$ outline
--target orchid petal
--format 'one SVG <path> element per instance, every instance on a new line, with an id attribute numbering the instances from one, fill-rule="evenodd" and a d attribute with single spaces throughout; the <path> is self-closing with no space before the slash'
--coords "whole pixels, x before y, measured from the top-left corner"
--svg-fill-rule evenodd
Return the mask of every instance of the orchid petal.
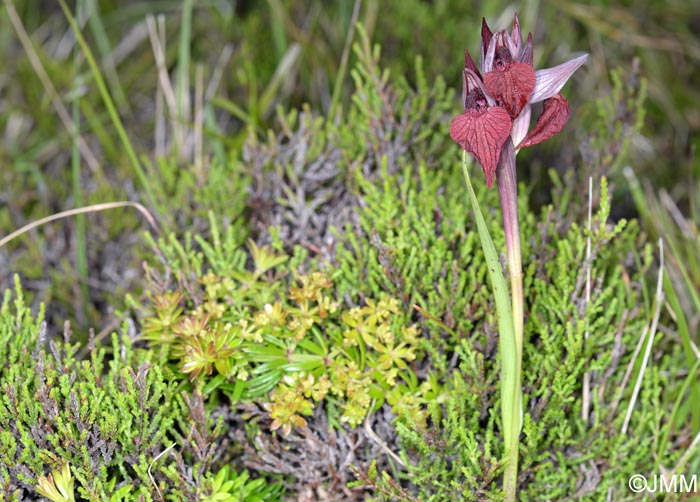
<path id="1" fill-rule="evenodd" d="M 468 106 L 469 87 L 467 69 L 463 70 L 463 87 L 462 98 L 463 108 L 466 110 Z"/>
<path id="2" fill-rule="evenodd" d="M 517 118 L 513 120 L 511 131 L 511 138 L 514 145 L 518 145 L 526 136 L 530 127 L 531 113 L 531 106 L 528 102 L 523 108 Z"/>
<path id="3" fill-rule="evenodd" d="M 478 68 L 477 67 L 470 54 L 466 49 L 464 55 L 465 66 L 464 64 L 465 69 L 469 69 L 475 73 L 479 78 L 482 78 Z"/>
<path id="4" fill-rule="evenodd" d="M 491 71 L 492 71 L 495 58 L 495 51 L 496 41 L 495 37 L 491 37 L 487 48 L 484 56 L 482 60 L 482 64 L 481 68 L 485 75 Z"/>
<path id="5" fill-rule="evenodd" d="M 482 18 L 482 25 L 481 36 L 482 40 L 481 57 L 481 68 L 483 72 L 491 71 L 486 69 L 485 62 L 485 58 L 488 51 L 493 34 L 486 21 L 485 18 Z"/>
<path id="6" fill-rule="evenodd" d="M 516 58 L 521 48 L 522 44 L 522 36 L 521 29 L 517 13 L 514 16 L 513 28 L 510 36 L 516 48 L 516 54 L 512 57 Z"/>
<path id="7" fill-rule="evenodd" d="M 516 61 L 531 65 L 533 65 L 533 43 L 532 34 L 528 33 L 527 41 L 525 45 L 522 49 Z"/>
<path id="8" fill-rule="evenodd" d="M 524 63 L 513 62 L 505 65 L 504 67 L 497 66 L 494 70 L 484 75 L 484 83 L 486 88 L 489 92 L 508 112 L 511 118 L 515 119 L 529 100 L 535 86 L 535 73 L 532 67 Z"/>
<path id="9" fill-rule="evenodd" d="M 535 71 L 536 79 L 535 87 L 530 100 L 531 104 L 548 99 L 554 97 L 562 88 L 575 71 L 586 62 L 589 55 L 585 54 L 552 68 Z"/>
<path id="10" fill-rule="evenodd" d="M 534 128 L 532 129 L 518 146 L 518 148 L 528 147 L 539 143 L 548 139 L 562 130 L 568 121 L 570 114 L 570 109 L 567 101 L 560 93 L 550 98 L 545 100 L 543 104 L 543 109 Z"/>
<path id="11" fill-rule="evenodd" d="M 474 156 L 483 167 L 488 187 L 492 186 L 503 143 L 509 138 L 511 127 L 511 120 L 507 111 L 500 107 L 477 109 L 467 109 L 464 113 L 453 118 L 450 127 L 450 134 L 453 140 L 459 144 L 462 148 Z"/>
<path id="12" fill-rule="evenodd" d="M 479 95 L 483 95 L 489 106 L 495 106 L 496 102 L 485 86 L 480 76 L 480 75 L 466 68 L 463 71 L 463 81 L 464 85 L 463 90 L 463 100 L 465 109 L 469 107 L 467 103 L 467 98 L 475 89 Z"/>
<path id="13" fill-rule="evenodd" d="M 500 53 L 499 49 L 503 47 L 507 48 L 510 55 L 511 60 L 517 58 L 519 50 L 509 34 L 504 30 L 500 30 L 502 31 L 497 32 L 495 36 L 496 40 L 495 55 L 499 55 Z M 503 61 L 505 64 L 511 61 Z"/>

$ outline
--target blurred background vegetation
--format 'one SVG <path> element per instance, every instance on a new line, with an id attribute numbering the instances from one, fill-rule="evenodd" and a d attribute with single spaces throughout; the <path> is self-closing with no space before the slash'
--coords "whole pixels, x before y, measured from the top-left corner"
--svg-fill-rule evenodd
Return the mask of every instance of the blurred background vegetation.
<path id="1" fill-rule="evenodd" d="M 443 75 L 449 87 L 459 90 L 463 49 L 478 53 L 480 17 L 484 16 L 494 28 L 508 27 L 517 9 L 524 30 L 534 33 L 536 68 L 556 65 L 574 53 L 588 51 L 592 58 L 564 90 L 576 118 L 558 138 L 521 154 L 521 178 L 531 189 L 533 207 L 550 201 L 549 167 L 565 173 L 576 155 L 588 162 L 590 172 L 569 172 L 561 177 L 585 196 L 588 176 L 609 175 L 615 194 L 614 215 L 627 217 L 641 214 L 645 230 L 652 236 L 663 235 L 674 242 L 680 303 L 697 327 L 699 270 L 697 255 L 699 214 L 697 197 L 700 166 L 695 156 L 700 118 L 697 84 L 700 80 L 700 2 L 683 0 L 521 2 L 450 0 L 409 0 L 398 2 L 339 0 L 334 2 L 287 0 L 229 1 L 162 0 L 146 1 L 87 0 L 69 3 L 109 89 L 117 112 L 141 164 L 147 168 L 152 193 L 146 193 L 100 93 L 93 73 L 58 3 L 35 0 L 14 0 L 0 8 L 0 237 L 37 219 L 82 205 L 121 200 L 141 201 L 155 213 L 166 229 L 206 229 L 205 205 L 191 191 L 204 185 L 203 157 L 224 163 L 238 159 L 246 139 L 280 127 L 274 110 L 308 106 L 317 114 L 343 121 L 342 106 L 351 97 L 355 54 L 348 49 L 354 19 L 361 23 L 372 41 L 382 46 L 382 65 L 413 83 L 416 56 L 421 55 L 427 79 Z M 50 303 L 49 320 L 56 326 L 71 318 L 77 332 L 105 322 L 126 292 L 140 289 L 141 262 L 147 250 L 139 234 L 149 226 L 135 210 L 120 209 L 58 221 L 38 228 L 0 248 L 0 290 L 9 286 L 12 273 L 20 272 L 25 288 L 39 301 Z M 610 100 L 624 127 L 634 128 L 633 100 L 640 97 L 640 82 L 648 82 L 646 113 L 642 129 L 609 148 L 628 148 L 627 163 L 614 166 L 605 155 L 586 159 L 587 131 L 596 126 L 596 108 L 613 89 L 610 73 L 615 68 L 628 85 L 629 96 Z M 64 116 L 72 117 L 95 161 L 73 162 L 75 142 Z M 54 90 L 36 72 L 42 66 Z M 62 119 L 56 111 L 57 100 L 66 108 Z"/>

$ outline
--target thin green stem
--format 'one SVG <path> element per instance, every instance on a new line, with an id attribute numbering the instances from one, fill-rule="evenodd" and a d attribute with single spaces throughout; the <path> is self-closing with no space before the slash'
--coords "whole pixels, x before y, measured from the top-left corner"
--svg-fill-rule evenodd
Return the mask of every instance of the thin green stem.
<path id="1" fill-rule="evenodd" d="M 59 0 L 59 3 L 73 31 L 77 41 L 82 49 L 86 60 L 91 70 L 94 79 L 111 120 L 123 145 L 126 155 L 130 163 L 146 193 L 147 198 L 152 207 L 162 215 L 168 214 L 158 203 L 154 193 L 152 184 L 138 159 L 136 152 L 130 140 L 122 123 L 110 93 L 100 71 L 92 52 L 83 36 L 79 26 L 69 8 L 64 0 Z"/>
<path id="2" fill-rule="evenodd" d="M 505 501 L 512 502 L 516 501 L 517 489 L 518 446 L 521 421 L 521 382 L 522 324 L 522 273 L 519 282 L 511 276 L 511 282 L 514 286 L 515 295 L 509 301 L 507 284 L 504 277 L 498 254 L 491 238 L 470 181 L 467 166 L 467 155 L 464 151 L 462 168 L 467 188 L 467 194 L 473 207 L 478 233 L 486 261 L 489 278 L 493 290 L 500 338 L 499 345 L 501 364 L 501 412 L 506 461 L 504 479 Z M 512 215 L 507 217 L 507 241 L 512 244 L 513 235 L 517 235 L 518 249 L 519 251 L 519 234 L 517 224 L 513 226 L 512 208 L 509 204 L 503 214 Z M 508 140 L 509 149 L 505 151 L 505 160 L 512 165 L 513 179 L 509 186 L 514 186 L 514 157 L 512 145 Z M 510 265 L 510 270 L 520 270 L 519 252 L 512 257 L 518 260 Z M 518 322 L 514 324 L 513 305 L 517 310 Z M 506 174 L 500 174 L 499 181 L 503 179 L 505 188 Z M 517 223 L 517 205 L 515 211 L 515 220 Z M 510 194 L 507 200 L 511 200 Z"/>
<path id="3" fill-rule="evenodd" d="M 522 422 L 522 359 L 524 323 L 522 266 L 517 194 L 517 183 L 515 167 L 515 155 L 512 142 L 508 139 L 504 145 L 496 172 L 500 200 L 502 209 L 511 288 L 511 305 L 515 351 L 515 367 L 510 369 L 513 373 L 514 387 L 511 391 L 514 401 L 509 408 L 512 415 L 508 417 L 504 416 L 504 427 L 508 427 L 506 450 L 507 461 L 504 478 L 505 501 L 515 501 L 517 494 L 517 483 L 519 438 Z"/>
<path id="4" fill-rule="evenodd" d="M 191 39 L 191 31 L 193 7 L 193 0 L 184 0 L 182 6 L 182 15 L 180 37 L 178 51 L 176 101 L 178 120 L 183 123 L 180 128 L 181 136 L 178 140 L 183 142 L 178 145 L 178 148 L 182 148 L 185 138 L 186 125 L 190 120 L 189 82 L 191 53 L 190 49 Z"/>
<path id="5" fill-rule="evenodd" d="M 328 118 L 333 122 L 340 101 L 340 97 L 347 68 L 351 46 L 361 6 L 361 0 L 356 0 L 354 6 L 342 55 L 338 72 L 334 86 L 331 103 L 328 114 Z"/>
<path id="6" fill-rule="evenodd" d="M 81 122 L 80 106 L 79 81 L 77 75 L 74 79 L 72 111 L 72 118 L 74 126 L 72 133 L 72 141 L 73 145 L 71 162 L 72 186 L 74 204 L 77 208 L 83 205 L 83 197 L 81 185 L 81 160 L 79 142 Z M 80 307 L 78 313 L 82 318 L 87 323 L 87 307 L 89 300 L 87 247 L 85 215 L 79 213 L 76 217 L 76 270 L 80 280 Z M 74 63 L 76 69 L 80 69 L 80 63 L 77 45 L 74 49 Z M 78 2 L 78 11 L 82 2 Z"/>
<path id="7" fill-rule="evenodd" d="M 660 469 L 661 460 L 665 458 L 665 451 L 669 436 L 676 422 L 677 414 L 681 406 L 681 403 L 688 390 L 692 382 L 696 382 L 697 374 L 700 367 L 700 359 L 697 359 L 691 368 L 679 392 L 672 408 L 672 411 L 658 445 L 657 454 L 655 464 L 655 469 Z"/>
<path id="8" fill-rule="evenodd" d="M 100 6 L 97 0 L 86 0 L 88 15 L 87 19 L 91 32 L 93 35 L 101 58 L 106 78 L 109 82 L 114 98 L 116 104 L 119 110 L 126 112 L 130 110 L 129 102 L 116 70 L 115 62 L 113 56 L 113 49 L 111 43 L 101 16 Z"/>

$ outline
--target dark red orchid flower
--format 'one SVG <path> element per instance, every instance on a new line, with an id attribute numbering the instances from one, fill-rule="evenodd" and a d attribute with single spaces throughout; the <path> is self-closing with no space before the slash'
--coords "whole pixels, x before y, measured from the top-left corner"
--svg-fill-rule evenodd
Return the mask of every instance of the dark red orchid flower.
<path id="1" fill-rule="evenodd" d="M 503 145 L 510 137 L 516 149 L 531 146 L 547 139 L 561 131 L 570 117 L 569 104 L 559 91 L 573 74 L 587 59 L 587 55 L 580 56 L 553 68 L 535 71 L 533 67 L 533 48 L 531 32 L 523 45 L 519 21 L 516 14 L 510 35 L 504 30 L 493 34 L 484 18 L 482 22 L 481 74 L 468 51 L 465 51 L 465 62 L 463 74 L 463 98 L 464 112 L 453 118 L 450 128 L 451 137 L 464 149 L 475 157 L 483 167 L 488 187 L 492 186 Z M 533 129 L 529 130 L 530 124 L 531 104 L 544 101 L 542 111 Z"/>

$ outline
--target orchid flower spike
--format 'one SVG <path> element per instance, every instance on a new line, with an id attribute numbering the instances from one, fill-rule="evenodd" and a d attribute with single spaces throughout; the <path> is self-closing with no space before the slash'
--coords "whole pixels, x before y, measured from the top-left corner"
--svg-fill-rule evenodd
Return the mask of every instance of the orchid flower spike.
<path id="1" fill-rule="evenodd" d="M 570 114 L 569 104 L 560 91 L 571 76 L 587 59 L 587 53 L 572 59 L 556 67 L 535 71 L 533 67 L 533 49 L 532 34 L 528 33 L 527 41 L 523 43 L 519 21 L 516 13 L 511 33 L 502 30 L 494 34 L 484 19 L 482 21 L 481 74 L 468 51 L 465 51 L 465 61 L 463 73 L 463 98 L 464 112 L 451 120 L 450 133 L 453 140 L 476 158 L 484 170 L 488 187 L 492 186 L 503 145 L 509 137 L 516 149 L 532 146 L 545 140 L 560 132 L 568 121 Z M 544 101 L 542 111 L 534 127 L 530 130 L 531 104 Z"/>

